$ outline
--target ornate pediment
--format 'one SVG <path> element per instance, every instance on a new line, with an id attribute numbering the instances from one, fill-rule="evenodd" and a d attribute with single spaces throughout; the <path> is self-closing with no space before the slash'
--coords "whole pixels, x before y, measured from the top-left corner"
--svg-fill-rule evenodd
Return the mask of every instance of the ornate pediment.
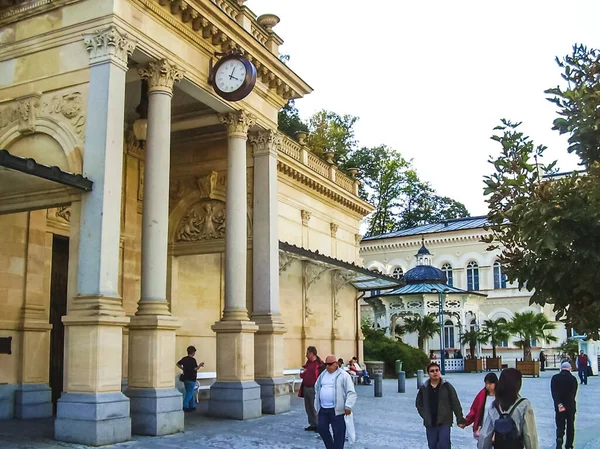
<path id="1" fill-rule="evenodd" d="M 226 218 L 225 203 L 217 200 L 207 200 L 195 204 L 190 209 L 181 222 L 177 230 L 175 238 L 175 242 L 194 242 L 206 240 L 223 239 L 225 235 Z"/>

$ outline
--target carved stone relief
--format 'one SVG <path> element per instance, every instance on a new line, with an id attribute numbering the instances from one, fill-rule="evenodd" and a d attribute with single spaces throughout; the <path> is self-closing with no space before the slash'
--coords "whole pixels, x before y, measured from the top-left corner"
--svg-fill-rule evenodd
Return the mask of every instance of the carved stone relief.
<path id="1" fill-rule="evenodd" d="M 225 203 L 217 200 L 208 200 L 197 203 L 191 207 L 188 213 L 182 220 L 176 233 L 176 241 L 189 242 L 216 239 L 221 239 L 225 237 L 226 218 L 225 213 Z"/>
<path id="2" fill-rule="evenodd" d="M 301 213 L 302 222 L 303 226 L 308 226 L 309 221 L 311 217 L 311 212 L 307 210 L 302 210 Z"/>
<path id="3" fill-rule="evenodd" d="M 330 223 L 330 227 L 331 237 L 335 239 L 336 237 L 339 226 L 335 223 L 331 222 L 333 223 Z"/>
<path id="4" fill-rule="evenodd" d="M 71 211 L 70 206 L 64 206 L 56 208 L 51 208 L 47 210 L 47 218 L 51 220 L 62 222 L 70 222 L 71 216 Z"/>

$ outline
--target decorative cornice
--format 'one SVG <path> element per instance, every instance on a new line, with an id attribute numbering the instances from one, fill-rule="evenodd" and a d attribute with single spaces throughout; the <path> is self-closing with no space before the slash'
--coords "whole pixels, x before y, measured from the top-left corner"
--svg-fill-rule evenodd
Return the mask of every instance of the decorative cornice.
<path id="1" fill-rule="evenodd" d="M 255 134 L 250 134 L 248 137 L 251 144 L 252 142 L 254 149 L 253 156 L 272 155 L 276 157 L 281 148 L 282 142 L 282 137 L 277 131 L 271 130 L 267 130 L 265 131 L 261 131 Z"/>
<path id="2" fill-rule="evenodd" d="M 84 35 L 84 42 L 90 58 L 90 65 L 100 64 L 106 62 L 113 62 L 126 71 L 128 67 L 128 59 L 134 51 L 137 42 L 126 34 L 122 33 L 113 25 L 103 30 L 99 30 L 94 33 Z"/>
<path id="3" fill-rule="evenodd" d="M 420 234 L 419 236 L 410 236 L 408 240 L 401 241 L 407 237 L 396 237 L 388 240 L 386 239 L 371 241 L 366 241 L 361 243 L 360 254 L 375 253 L 383 251 L 400 250 L 413 247 L 418 249 L 422 243 Z M 481 242 L 481 238 L 488 235 L 483 231 L 477 234 L 433 237 L 433 235 L 427 237 L 427 245 L 430 246 L 451 244 L 473 242 Z"/>
<path id="4" fill-rule="evenodd" d="M 240 137 L 246 139 L 248 138 L 248 131 L 256 122 L 256 117 L 243 110 L 236 111 L 225 114 L 219 114 L 219 120 L 226 125 L 229 137 Z"/>
<path id="5" fill-rule="evenodd" d="M 147 67 L 138 68 L 138 73 L 142 79 L 148 79 L 148 93 L 159 92 L 171 94 L 172 96 L 174 83 L 183 79 L 184 72 L 180 70 L 174 65 L 165 59 L 160 59 L 162 60 L 149 62 Z"/>

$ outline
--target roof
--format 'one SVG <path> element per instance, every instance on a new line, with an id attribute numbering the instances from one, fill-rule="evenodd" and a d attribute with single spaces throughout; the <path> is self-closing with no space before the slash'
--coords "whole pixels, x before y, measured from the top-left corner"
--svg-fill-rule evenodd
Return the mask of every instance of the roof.
<path id="1" fill-rule="evenodd" d="M 443 292 L 447 294 L 468 294 L 482 296 L 488 296 L 484 294 L 472 291 L 465 291 L 449 285 L 440 283 L 420 283 L 418 284 L 408 284 L 392 291 L 377 295 L 377 297 L 392 296 L 401 296 L 415 294 L 429 294 Z"/>
<path id="2" fill-rule="evenodd" d="M 361 240 L 366 241 L 419 235 L 435 233 L 456 231 L 481 228 L 489 224 L 485 216 L 474 216 L 455 219 L 444 220 L 437 223 L 423 225 L 411 228 L 380 235 L 366 237 Z"/>
<path id="3" fill-rule="evenodd" d="M 319 251 L 313 251 L 281 241 L 279 243 L 279 250 L 300 256 L 300 258 L 328 265 L 334 268 L 340 268 L 352 272 L 355 276 L 350 282 L 358 291 L 365 291 L 395 288 L 401 285 L 402 281 L 398 279 L 373 271 L 368 270 L 358 265 L 344 261 L 319 253 Z"/>

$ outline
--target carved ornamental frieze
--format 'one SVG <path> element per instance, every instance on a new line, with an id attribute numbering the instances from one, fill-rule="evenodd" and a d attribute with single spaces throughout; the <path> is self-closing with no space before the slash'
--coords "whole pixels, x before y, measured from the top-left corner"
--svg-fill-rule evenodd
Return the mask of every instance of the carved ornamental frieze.
<path id="1" fill-rule="evenodd" d="M 159 91 L 172 94 L 174 85 L 174 83 L 181 81 L 183 78 L 184 72 L 180 70 L 166 59 L 160 59 L 162 60 L 149 62 L 147 67 L 138 68 L 138 73 L 142 79 L 148 80 L 148 92 L 150 93 Z"/>
<path id="2" fill-rule="evenodd" d="M 226 125 L 229 136 L 233 136 L 247 138 L 248 131 L 256 122 L 256 118 L 254 115 L 250 114 L 243 110 L 236 111 L 225 114 L 219 114 L 219 120 Z"/>
<path id="3" fill-rule="evenodd" d="M 266 130 L 254 134 L 250 134 L 248 138 L 250 143 L 252 143 L 254 148 L 253 152 L 253 156 L 270 155 L 276 156 L 281 149 L 283 138 L 277 131 L 271 130 Z"/>
<path id="4" fill-rule="evenodd" d="M 194 204 L 180 223 L 176 235 L 176 241 L 191 242 L 215 239 L 223 239 L 225 235 L 226 220 L 225 203 L 217 200 L 209 200 Z"/>
<path id="5" fill-rule="evenodd" d="M 94 33 L 84 35 L 84 43 L 89 54 L 90 60 L 90 64 L 96 64 L 110 61 L 120 66 L 123 70 L 127 70 L 128 59 L 134 51 L 137 42 L 126 34 L 121 32 L 114 25 L 102 30 L 98 30 Z"/>

